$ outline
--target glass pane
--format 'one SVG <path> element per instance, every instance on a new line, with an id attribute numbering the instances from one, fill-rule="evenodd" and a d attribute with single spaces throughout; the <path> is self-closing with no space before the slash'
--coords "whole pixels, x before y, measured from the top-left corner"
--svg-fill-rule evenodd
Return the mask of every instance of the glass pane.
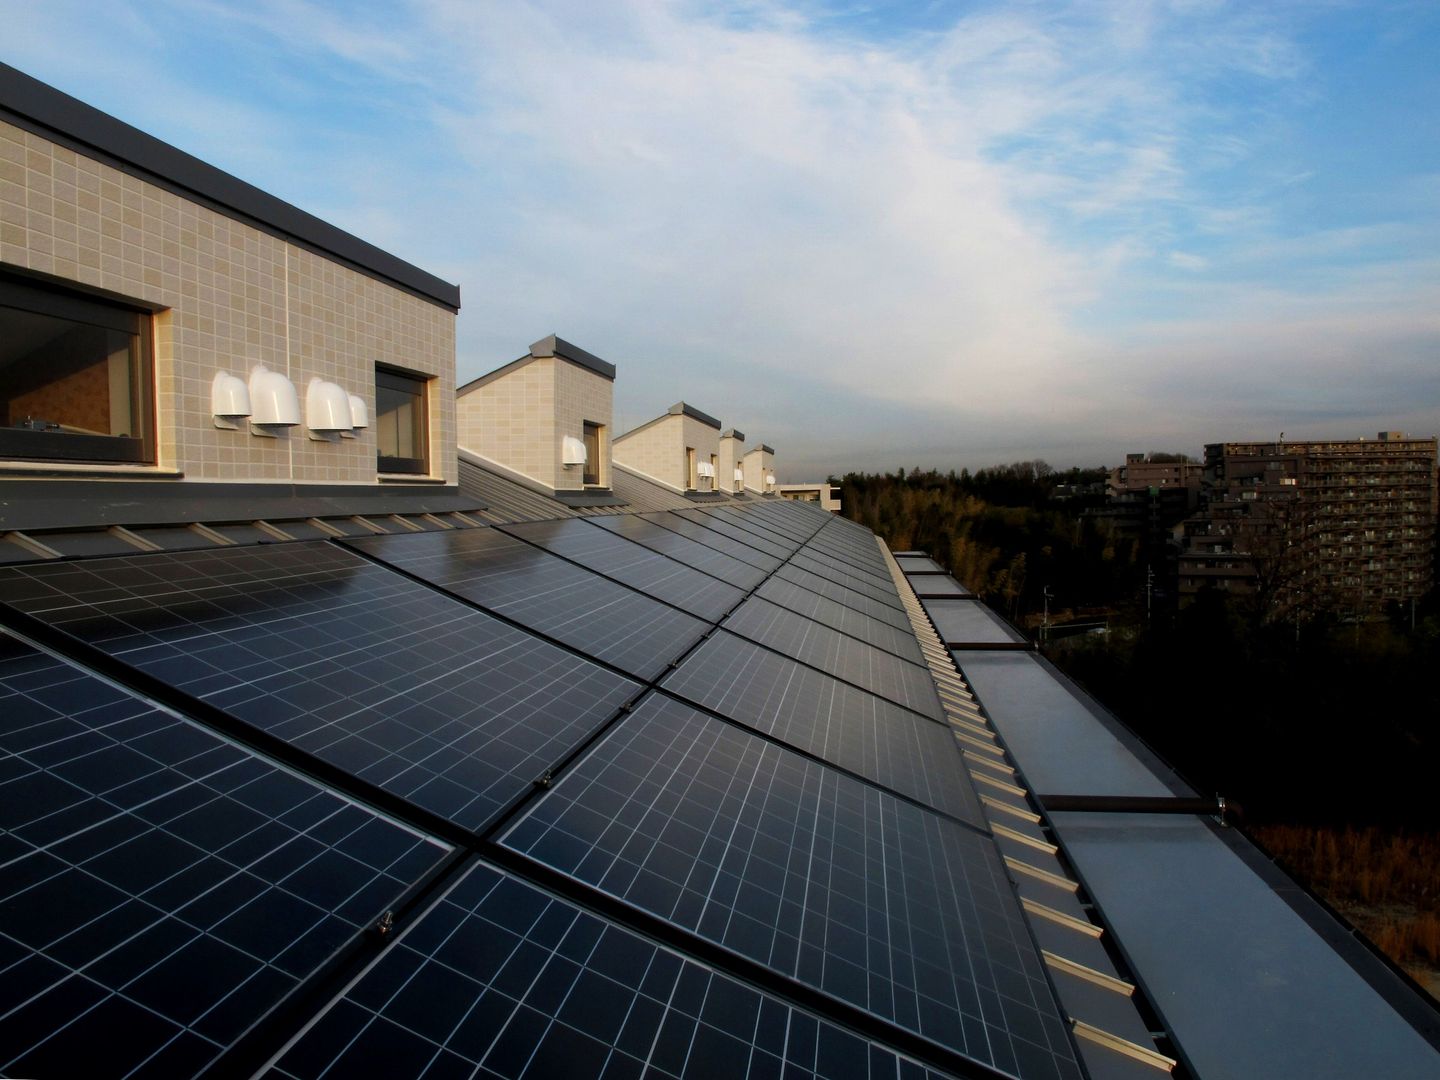
<path id="1" fill-rule="evenodd" d="M 0 306 L 0 423 L 10 428 L 89 435 L 141 437 L 134 420 L 133 392 L 138 335 L 57 317 Z"/>

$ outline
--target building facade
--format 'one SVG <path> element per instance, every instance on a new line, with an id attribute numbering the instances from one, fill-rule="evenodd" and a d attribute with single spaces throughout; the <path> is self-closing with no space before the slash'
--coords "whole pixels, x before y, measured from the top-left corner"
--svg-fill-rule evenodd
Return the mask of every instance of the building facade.
<path id="1" fill-rule="evenodd" d="M 1433 583 L 1437 504 L 1437 443 L 1435 437 L 1413 438 L 1399 432 L 1382 432 L 1374 439 L 1218 443 L 1206 445 L 1204 510 L 1186 523 L 1186 546 L 1180 557 L 1179 576 L 1182 599 L 1210 586 L 1230 592 L 1266 593 L 1266 603 L 1278 610 L 1303 612 L 1322 610 L 1358 616 L 1375 613 L 1390 603 L 1408 603 L 1427 592 Z"/>

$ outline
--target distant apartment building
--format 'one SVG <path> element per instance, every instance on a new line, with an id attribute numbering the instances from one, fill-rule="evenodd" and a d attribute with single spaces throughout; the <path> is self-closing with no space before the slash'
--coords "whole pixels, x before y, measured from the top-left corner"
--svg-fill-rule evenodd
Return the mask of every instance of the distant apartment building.
<path id="1" fill-rule="evenodd" d="M 1205 509 L 1185 523 L 1185 546 L 1178 563 L 1181 602 L 1208 587 L 1231 593 L 1265 592 L 1276 610 L 1328 610 L 1355 615 L 1374 613 L 1390 602 L 1405 603 L 1422 595 L 1432 586 L 1437 506 L 1437 439 L 1409 437 L 1400 432 L 1382 432 L 1374 439 L 1215 443 L 1207 445 L 1204 466 Z"/>
<path id="2" fill-rule="evenodd" d="M 1114 498 L 1132 494 L 1147 494 L 1154 490 L 1185 490 L 1198 498 L 1204 467 L 1201 463 L 1189 461 L 1154 460 L 1139 453 L 1127 454 L 1125 464 L 1111 468 L 1107 484 L 1107 495 Z"/>
<path id="3" fill-rule="evenodd" d="M 826 481 L 815 483 L 787 484 L 778 484 L 775 489 L 780 498 L 813 503 L 832 513 L 839 513 L 841 509 L 841 496 L 839 487 Z"/>

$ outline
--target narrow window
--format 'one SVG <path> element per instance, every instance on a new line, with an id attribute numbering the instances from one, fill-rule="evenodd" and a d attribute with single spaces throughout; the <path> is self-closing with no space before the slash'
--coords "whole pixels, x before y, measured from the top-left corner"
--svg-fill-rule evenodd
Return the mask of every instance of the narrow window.
<path id="1" fill-rule="evenodd" d="M 602 426 L 588 421 L 583 421 L 583 440 L 586 452 L 586 460 L 583 470 L 582 483 L 587 486 L 599 486 L 601 482 L 600 472 L 601 464 L 601 434 Z"/>
<path id="2" fill-rule="evenodd" d="M 718 459 L 716 454 L 709 455 L 710 473 L 710 480 L 708 486 L 711 490 L 718 490 L 718 486 L 717 479 L 719 475 L 718 470 Z"/>
<path id="3" fill-rule="evenodd" d="M 427 380 L 421 377 L 392 370 L 376 368 L 376 387 L 377 468 L 379 472 L 424 475 L 429 473 L 428 450 Z"/>
<path id="4" fill-rule="evenodd" d="M 113 463 L 154 463 L 153 378 L 149 313 L 25 280 L 0 276 L 0 457 L 10 459 Z"/>
<path id="5" fill-rule="evenodd" d="M 698 486 L 696 449 L 687 447 L 685 451 L 686 457 L 686 487 L 691 490 L 695 490 Z"/>

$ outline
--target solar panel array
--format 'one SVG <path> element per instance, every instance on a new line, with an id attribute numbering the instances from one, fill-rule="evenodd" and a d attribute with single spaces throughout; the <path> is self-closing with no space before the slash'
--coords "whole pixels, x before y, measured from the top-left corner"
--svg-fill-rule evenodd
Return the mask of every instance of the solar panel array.
<path id="1" fill-rule="evenodd" d="M 0 1071 L 7 1075 L 338 1075 L 919 1077 L 958 1074 L 1056 1079 L 1082 1075 L 1062 1015 L 873 536 L 803 503 L 754 502 L 475 529 L 72 560 L 0 567 Z"/>

